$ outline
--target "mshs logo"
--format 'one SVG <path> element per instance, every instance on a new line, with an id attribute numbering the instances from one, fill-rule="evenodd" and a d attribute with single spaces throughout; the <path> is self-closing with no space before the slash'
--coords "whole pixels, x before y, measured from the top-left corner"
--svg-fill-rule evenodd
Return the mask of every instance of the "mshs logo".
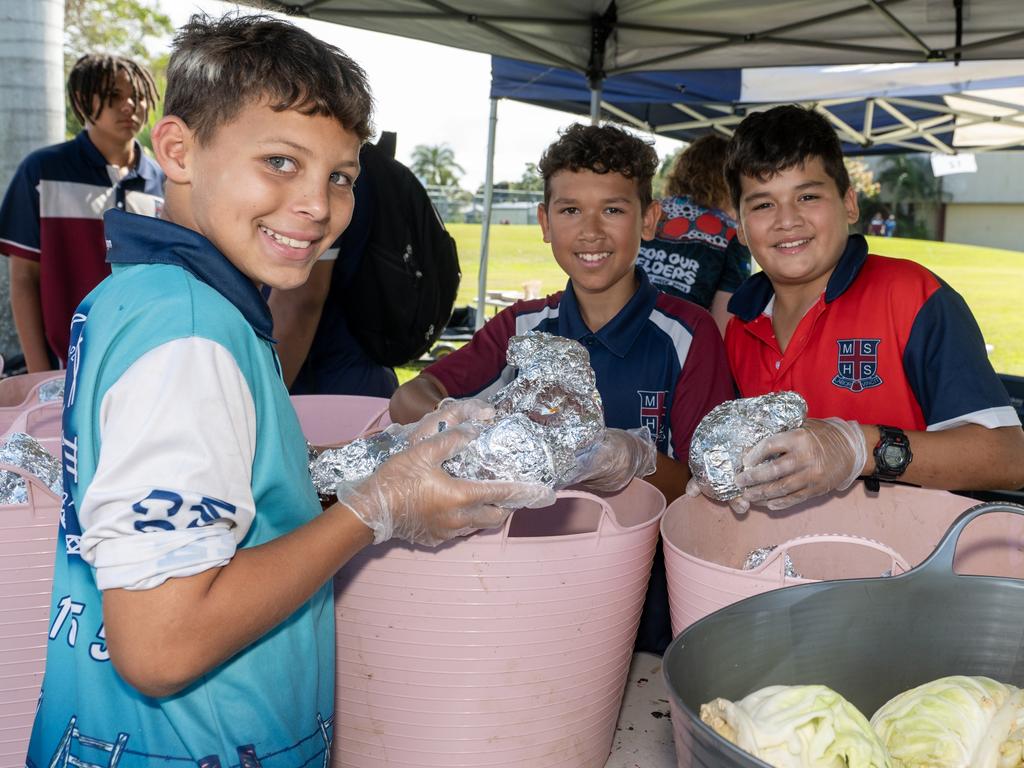
<path id="1" fill-rule="evenodd" d="M 878 364 L 877 353 L 880 339 L 871 339 L 855 338 L 837 340 L 838 347 L 837 374 L 832 380 L 833 384 L 856 393 L 882 384 L 882 380 L 878 375 Z"/>
<path id="2" fill-rule="evenodd" d="M 640 398 L 640 425 L 648 428 L 656 444 L 660 445 L 665 437 L 664 430 L 665 407 L 667 391 L 637 391 Z"/>

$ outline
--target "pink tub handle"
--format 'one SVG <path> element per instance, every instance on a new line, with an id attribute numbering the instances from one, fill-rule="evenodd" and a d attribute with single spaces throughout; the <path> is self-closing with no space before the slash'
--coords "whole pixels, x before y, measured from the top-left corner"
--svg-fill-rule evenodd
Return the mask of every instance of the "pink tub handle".
<path id="1" fill-rule="evenodd" d="M 62 402 L 57 400 L 34 404 L 32 406 L 22 409 L 12 423 L 3 437 L 15 432 L 27 433 L 27 425 L 29 417 L 36 412 L 49 408 L 62 408 Z"/>
<path id="2" fill-rule="evenodd" d="M 593 531 L 595 548 L 600 542 L 606 521 L 610 520 L 609 525 L 613 525 L 618 530 L 623 530 L 617 520 L 610 504 L 604 499 L 594 494 L 585 491 L 575 490 L 560 490 L 556 492 L 556 498 L 578 498 L 597 503 L 601 507 L 602 513 L 597 528 Z M 501 548 L 503 551 L 509 539 L 509 533 L 514 516 L 518 510 L 514 510 L 507 518 L 502 528 Z"/>
<path id="3" fill-rule="evenodd" d="M 389 414 L 389 407 L 386 405 L 375 413 L 359 432 L 357 437 L 362 437 L 381 430 L 383 421 Z"/>
<path id="4" fill-rule="evenodd" d="M 781 586 L 785 581 L 785 556 L 789 554 L 790 549 L 810 544 L 823 543 L 844 543 L 856 545 L 882 552 L 890 557 L 890 568 L 893 575 L 909 571 L 911 567 L 904 557 L 887 545 L 872 539 L 848 534 L 811 534 L 790 539 L 777 546 L 760 565 L 747 572 L 766 574 L 771 571 L 773 576 L 778 576 Z"/>

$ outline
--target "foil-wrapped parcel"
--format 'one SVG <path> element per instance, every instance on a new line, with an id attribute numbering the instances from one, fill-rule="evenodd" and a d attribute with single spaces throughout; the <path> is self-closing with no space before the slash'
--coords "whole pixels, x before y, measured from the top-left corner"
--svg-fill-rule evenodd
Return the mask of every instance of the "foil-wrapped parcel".
<path id="1" fill-rule="evenodd" d="M 65 377 L 60 377 L 48 380 L 40 384 L 37 391 L 38 399 L 40 403 L 61 401 L 64 399 Z"/>
<path id="2" fill-rule="evenodd" d="M 753 549 L 747 556 L 741 567 L 742 570 L 751 570 L 763 564 L 768 557 L 777 547 L 777 544 Z M 784 556 L 784 576 L 792 578 L 801 578 L 801 576 L 796 570 L 790 555 L 787 552 Z"/>
<path id="3" fill-rule="evenodd" d="M 25 433 L 13 432 L 0 445 L 0 462 L 20 468 L 37 477 L 57 495 L 61 496 L 62 488 L 61 468 L 59 460 L 47 451 L 36 439 Z M 8 470 L 0 470 L 0 505 L 26 504 L 28 500 L 28 493 L 25 479 L 18 474 Z"/>
<path id="4" fill-rule="evenodd" d="M 752 398 L 738 399 L 722 403 L 710 411 L 702 420 L 694 432 L 689 450 L 689 467 L 705 496 L 718 500 L 727 500 L 738 497 L 742 492 L 735 482 L 735 475 L 743 470 L 743 454 L 767 436 L 800 427 L 807 413 L 806 401 L 797 392 L 778 392 Z"/>
<path id="5" fill-rule="evenodd" d="M 530 332 L 510 339 L 506 355 L 507 364 L 518 369 L 517 377 L 490 398 L 496 414 L 494 423 L 484 427 L 483 432 L 459 454 L 448 460 L 444 466 L 454 476 L 471 479 L 520 480 L 540 483 L 556 488 L 570 484 L 578 469 L 576 457 L 600 439 L 604 429 L 603 406 L 586 348 L 575 340 L 540 332 Z"/>
<path id="6" fill-rule="evenodd" d="M 576 457 L 597 442 L 604 430 L 603 406 L 587 351 L 579 342 L 545 333 L 531 332 L 510 339 L 506 357 L 508 364 L 518 370 L 515 378 L 490 398 L 496 417 L 490 423 L 478 423 L 481 433 L 459 453 L 444 462 L 444 469 L 457 478 L 484 480 L 508 480 L 536 482 L 556 489 L 570 484 L 578 471 Z M 326 450 L 311 462 L 310 470 L 314 485 L 323 499 L 331 497 L 339 481 L 355 482 L 371 474 L 382 462 L 407 447 L 406 427 L 395 425 L 385 431 L 356 440 L 340 448 Z"/>

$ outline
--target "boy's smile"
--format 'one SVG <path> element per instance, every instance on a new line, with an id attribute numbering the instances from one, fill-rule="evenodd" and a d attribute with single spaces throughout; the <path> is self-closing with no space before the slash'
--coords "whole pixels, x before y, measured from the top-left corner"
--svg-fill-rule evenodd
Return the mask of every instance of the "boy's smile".
<path id="1" fill-rule="evenodd" d="M 841 196 L 835 182 L 827 173 L 820 158 L 811 156 L 803 164 L 782 171 L 764 181 L 743 175 L 741 182 L 739 239 L 746 245 L 774 284 L 805 286 L 819 294 L 823 290 L 846 245 L 849 225 L 857 221 L 858 211 L 855 191 L 851 188 Z"/>
<path id="2" fill-rule="evenodd" d="M 569 275 L 578 298 L 585 303 L 588 295 L 600 294 L 618 309 L 625 305 L 635 290 L 634 267 L 641 238 L 652 237 L 661 207 L 653 203 L 643 211 L 635 180 L 613 172 L 600 174 L 590 170 L 571 171 L 562 169 L 549 179 L 549 202 L 537 210 L 545 242 L 550 243 L 557 263 Z"/>
<path id="3" fill-rule="evenodd" d="M 167 218 L 202 233 L 241 271 L 255 283 L 281 289 L 295 288 L 305 282 L 315 261 L 335 241 L 350 221 L 354 202 L 352 187 L 358 171 L 359 138 L 331 117 L 305 115 L 293 109 L 275 111 L 261 101 L 247 106 L 230 122 L 220 125 L 206 142 L 189 141 L 187 183 L 168 190 Z"/>

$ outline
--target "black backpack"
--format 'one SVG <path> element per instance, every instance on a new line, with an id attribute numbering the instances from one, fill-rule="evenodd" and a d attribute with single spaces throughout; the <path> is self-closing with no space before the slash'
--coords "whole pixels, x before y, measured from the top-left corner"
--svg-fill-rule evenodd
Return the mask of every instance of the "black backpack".
<path id="1" fill-rule="evenodd" d="M 384 133 L 378 145 L 365 144 L 360 153 L 361 173 L 369 176 L 373 211 L 368 242 L 345 296 L 345 313 L 351 332 L 374 361 L 387 366 L 401 365 L 418 358 L 432 347 L 444 329 L 451 315 L 461 276 L 455 241 L 446 230 L 424 187 L 408 168 L 394 158 L 394 134 Z"/>

